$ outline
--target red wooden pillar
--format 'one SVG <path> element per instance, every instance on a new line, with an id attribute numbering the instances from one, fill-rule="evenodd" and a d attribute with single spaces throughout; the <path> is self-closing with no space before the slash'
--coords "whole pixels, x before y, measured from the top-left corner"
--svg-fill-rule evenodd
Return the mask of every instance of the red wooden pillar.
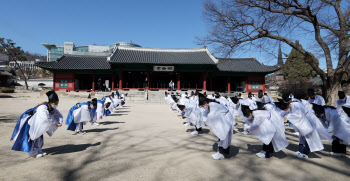
<path id="1" fill-rule="evenodd" d="M 114 83 L 115 79 L 114 73 L 112 71 L 112 86 L 111 90 L 113 91 L 114 87 Z"/>
<path id="2" fill-rule="evenodd" d="M 206 90 L 207 89 L 206 84 L 206 72 L 204 72 L 202 73 L 203 85 L 203 90 Z"/>
<path id="3" fill-rule="evenodd" d="M 231 91 L 230 88 L 231 77 L 229 75 L 228 77 L 227 81 L 228 79 L 228 85 L 227 83 L 228 89 L 227 87 L 227 92 L 230 92 Z"/>
<path id="4" fill-rule="evenodd" d="M 53 79 L 53 90 L 56 91 L 56 86 L 55 88 L 56 82 L 56 77 L 55 79 L 56 75 L 54 72 Z"/>
<path id="5" fill-rule="evenodd" d="M 248 92 L 249 92 L 249 81 L 248 83 L 249 80 L 247 76 L 246 81 L 246 86 L 244 87 L 246 87 L 245 91 Z"/>
<path id="6" fill-rule="evenodd" d="M 123 75 L 123 71 L 120 71 L 119 82 L 119 89 L 122 89 L 122 85 Z"/>
<path id="7" fill-rule="evenodd" d="M 178 72 L 177 77 L 177 90 L 180 90 L 180 82 L 181 84 L 180 79 L 181 76 L 180 72 Z"/>
<path id="8" fill-rule="evenodd" d="M 147 81 L 148 85 L 147 86 L 149 90 L 150 78 L 150 72 L 147 72 Z"/>
<path id="9" fill-rule="evenodd" d="M 70 90 L 75 91 L 75 74 L 73 74 L 72 79 L 72 88 L 68 90 Z M 68 85 L 68 87 L 69 87 L 69 86 Z"/>
<path id="10" fill-rule="evenodd" d="M 95 91 L 95 74 L 93 74 L 92 88 L 92 91 Z"/>

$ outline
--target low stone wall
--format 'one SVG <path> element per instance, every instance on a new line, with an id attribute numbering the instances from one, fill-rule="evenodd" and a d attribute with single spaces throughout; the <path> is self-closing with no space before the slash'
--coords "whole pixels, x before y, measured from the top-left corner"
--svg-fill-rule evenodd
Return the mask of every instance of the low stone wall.
<path id="1" fill-rule="evenodd" d="M 44 87 L 52 88 L 53 86 L 53 79 L 29 79 L 28 81 L 27 79 L 28 86 L 31 87 L 39 87 L 38 84 L 40 83 L 44 83 L 45 85 Z M 25 86 L 25 81 L 23 80 L 17 80 L 17 83 L 22 84 L 20 85 Z"/>

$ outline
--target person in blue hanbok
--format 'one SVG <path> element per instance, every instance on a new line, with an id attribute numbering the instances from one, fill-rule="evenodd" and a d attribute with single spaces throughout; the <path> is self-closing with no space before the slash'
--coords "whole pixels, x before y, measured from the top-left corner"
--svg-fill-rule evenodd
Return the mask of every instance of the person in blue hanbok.
<path id="1" fill-rule="evenodd" d="M 93 115 L 94 119 L 93 118 L 92 125 L 100 126 L 99 125 L 98 121 L 102 119 L 104 114 L 104 102 L 101 100 L 97 100 L 96 98 L 97 106 L 96 110 L 93 110 L 93 113 L 96 114 L 96 118 L 95 115 Z"/>
<path id="2" fill-rule="evenodd" d="M 92 101 L 78 103 L 71 108 L 67 116 L 66 123 L 64 124 L 68 125 L 68 126 L 67 130 L 74 131 L 74 135 L 81 134 L 85 134 L 87 133 L 83 131 L 83 125 L 87 123 L 88 122 L 92 122 L 97 119 L 97 114 L 93 111 L 97 109 L 97 99 L 93 99 Z"/>
<path id="3" fill-rule="evenodd" d="M 50 91 L 45 94 L 48 96 L 48 101 L 41 104 L 24 112 L 19 119 L 12 135 L 11 140 L 14 140 L 15 142 L 11 150 L 27 152 L 30 157 L 39 158 L 46 155 L 46 153 L 41 151 L 44 143 L 43 136 L 45 132 L 51 137 L 57 128 L 62 126 L 63 118 L 61 114 L 57 109 L 59 102 L 59 100 L 57 95 L 54 91 Z"/>
<path id="4" fill-rule="evenodd" d="M 113 99 L 114 95 L 108 95 L 110 96 L 106 96 L 101 99 L 104 103 L 104 116 L 107 116 L 112 113 L 113 108 L 114 104 L 113 103 Z"/>

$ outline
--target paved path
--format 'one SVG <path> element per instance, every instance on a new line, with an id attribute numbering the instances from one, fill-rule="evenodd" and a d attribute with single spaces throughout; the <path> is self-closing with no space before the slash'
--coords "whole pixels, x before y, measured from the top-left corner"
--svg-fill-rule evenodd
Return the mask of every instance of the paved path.
<path id="1" fill-rule="evenodd" d="M 0 180 L 120 180 L 269 180 L 330 180 L 339 180 L 344 181 L 350 179 L 350 157 L 336 158 L 327 155 L 331 145 L 325 142 L 326 151 L 311 154 L 311 158 L 307 160 L 299 160 L 289 155 L 297 149 L 297 137 L 291 134 L 291 130 L 287 128 L 287 134 L 290 141 L 290 146 L 270 159 L 259 159 L 255 155 L 261 148 L 261 142 L 251 136 L 238 133 L 234 133 L 230 159 L 217 161 L 210 158 L 216 148 L 217 137 L 206 127 L 203 134 L 193 136 L 188 133 L 192 127 L 185 127 L 181 124 L 185 121 L 180 119 L 175 112 L 169 111 L 168 105 L 156 105 L 128 104 L 125 108 L 119 109 L 110 116 L 103 119 L 100 126 L 85 125 L 86 135 L 73 135 L 63 126 L 51 137 L 44 135 L 44 149 L 49 155 L 38 159 L 28 158 L 27 154 L 10 150 L 13 143 L 9 141 L 11 135 L 17 119 L 23 111 L 44 100 L 32 96 L 27 98 L 0 98 Z M 82 99 L 75 99 L 61 98 L 59 108 L 65 118 L 69 108 Z M 243 127 L 242 121 L 235 129 Z"/>

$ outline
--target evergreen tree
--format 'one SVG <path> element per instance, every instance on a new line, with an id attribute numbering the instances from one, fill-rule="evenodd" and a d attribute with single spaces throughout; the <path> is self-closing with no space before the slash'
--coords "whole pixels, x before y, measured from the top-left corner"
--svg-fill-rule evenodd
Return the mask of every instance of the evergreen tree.
<path id="1" fill-rule="evenodd" d="M 298 78 L 309 78 L 317 76 L 317 74 L 309 64 L 305 62 L 305 56 L 293 48 L 290 53 L 285 63 L 283 70 L 283 74 L 285 79 Z M 299 41 L 296 41 L 297 46 L 303 47 L 299 43 Z M 317 61 L 317 67 L 319 64 L 318 59 Z M 313 57 L 315 56 L 313 55 L 312 55 Z"/>

